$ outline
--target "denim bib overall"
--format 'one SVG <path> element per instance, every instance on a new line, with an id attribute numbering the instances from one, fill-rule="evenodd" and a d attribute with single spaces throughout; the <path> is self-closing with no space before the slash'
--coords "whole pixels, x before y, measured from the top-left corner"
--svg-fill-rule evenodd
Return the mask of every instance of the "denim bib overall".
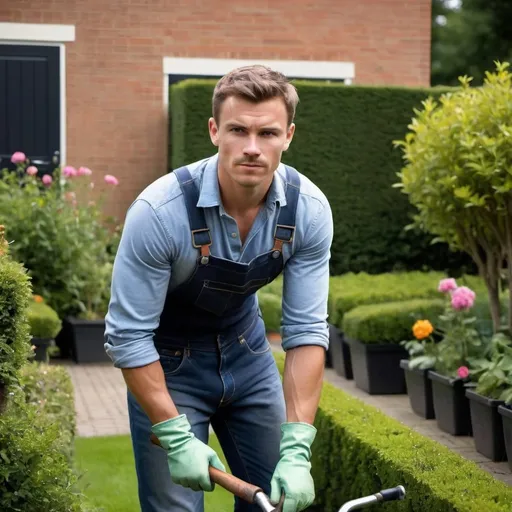
<path id="1" fill-rule="evenodd" d="M 270 493 L 270 480 L 279 458 L 280 424 L 287 420 L 281 381 L 265 332 L 264 322 L 259 314 L 255 293 L 260 288 L 275 279 L 284 269 L 283 244 L 292 243 L 295 230 L 295 217 L 300 189 L 300 177 L 295 169 L 286 166 L 286 205 L 281 207 L 275 229 L 272 249 L 245 263 L 239 263 L 212 255 L 209 248 L 215 243 L 208 228 L 202 208 L 196 207 L 200 193 L 187 168 L 183 167 L 174 171 L 182 191 L 188 214 L 193 247 L 197 249 L 197 263 L 189 279 L 168 293 L 154 337 L 169 392 L 179 412 L 186 414 L 194 434 L 204 442 L 208 441 L 210 424 L 215 432 L 233 474 L 262 488 L 265 492 Z M 171 481 L 165 452 L 149 442 L 151 423 L 133 396 L 128 392 L 129 416 L 138 482 L 139 499 L 142 512 L 204 512 L 203 494 L 175 484 Z M 234 511 L 239 512 L 257 512 L 257 508 L 236 498 Z"/>
<path id="2" fill-rule="evenodd" d="M 196 206 L 199 196 L 198 189 L 187 168 L 183 167 L 174 171 L 182 190 L 188 215 L 191 233 L 191 243 L 199 251 L 196 266 L 190 278 L 168 294 L 154 339 L 156 345 L 164 347 L 167 340 L 174 340 L 178 337 L 184 337 L 191 340 L 200 339 L 245 326 L 253 320 L 253 316 L 257 314 L 255 293 L 258 289 L 274 280 L 283 270 L 283 258 L 282 251 L 283 243 L 292 243 L 295 227 L 295 217 L 300 185 L 297 171 L 287 167 L 288 181 L 286 192 L 286 206 L 281 208 L 276 227 L 273 248 L 268 252 L 258 256 L 248 263 L 240 263 L 213 256 L 210 252 L 210 247 L 214 242 L 206 222 L 203 209 Z"/>

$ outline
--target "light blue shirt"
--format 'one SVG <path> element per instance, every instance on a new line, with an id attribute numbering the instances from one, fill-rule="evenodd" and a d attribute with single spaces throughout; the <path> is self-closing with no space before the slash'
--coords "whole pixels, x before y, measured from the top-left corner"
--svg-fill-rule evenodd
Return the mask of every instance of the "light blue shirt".
<path id="1" fill-rule="evenodd" d="M 199 250 L 192 246 L 188 218 L 183 195 L 175 175 L 170 173 L 154 181 L 139 195 L 128 209 L 113 270 L 110 305 L 106 317 L 105 348 L 116 367 L 125 368 L 147 365 L 159 359 L 153 340 L 153 334 L 158 325 L 167 292 L 186 280 L 196 265 Z M 329 263 L 333 229 L 332 211 L 325 195 L 305 176 L 300 173 L 300 194 L 297 207 L 295 236 L 292 244 L 284 244 L 283 295 L 281 337 L 284 351 L 302 345 L 318 345 L 328 348 L 327 304 L 329 281 Z M 238 262 L 249 262 L 257 256 L 272 249 L 274 241 L 273 235 L 280 208 L 285 205 L 286 172 L 283 164 L 278 165 L 265 205 L 260 211 L 243 245 L 234 219 L 226 213 L 222 205 L 217 176 L 218 154 L 187 166 L 200 189 L 197 206 L 203 208 L 213 241 L 210 251 L 212 255 Z"/>

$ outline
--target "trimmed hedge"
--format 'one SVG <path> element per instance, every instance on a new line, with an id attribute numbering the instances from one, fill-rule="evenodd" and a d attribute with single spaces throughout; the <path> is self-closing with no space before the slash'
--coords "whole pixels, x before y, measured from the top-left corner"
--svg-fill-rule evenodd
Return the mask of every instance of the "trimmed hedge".
<path id="1" fill-rule="evenodd" d="M 425 268 L 459 272 L 474 272 L 475 266 L 468 255 L 450 252 L 446 244 L 429 245 L 434 236 L 412 231 L 404 231 L 404 227 L 410 223 L 414 211 L 406 196 L 393 186 L 403 165 L 401 152 L 394 148 L 392 141 L 403 138 L 414 114 L 413 109 L 431 94 L 435 99 L 448 89 L 347 86 L 335 83 L 295 81 L 300 97 L 296 118 L 296 130 L 293 143 L 283 157 L 283 161 L 295 167 L 314 181 L 327 196 L 332 207 L 335 229 L 335 235 L 332 248 L 331 273 L 336 275 L 351 271 L 377 273 L 400 269 L 421 270 Z M 216 152 L 209 138 L 207 120 L 211 113 L 211 98 L 216 81 L 192 79 L 170 86 L 170 169 L 204 158 Z"/>
<path id="2" fill-rule="evenodd" d="M 29 306 L 28 313 L 28 319 L 30 326 L 30 332 L 31 336 L 38 338 L 54 339 L 60 331 L 62 327 L 62 322 L 54 309 L 45 303 L 32 301 Z"/>
<path id="3" fill-rule="evenodd" d="M 414 299 L 434 299 L 443 297 L 437 289 L 439 280 L 446 277 L 444 273 L 433 271 L 428 272 L 412 271 L 410 272 L 396 272 L 371 275 L 365 272 L 357 273 L 350 273 L 340 276 L 332 276 L 330 280 L 329 303 L 329 322 L 341 329 L 343 328 L 343 318 L 346 313 L 358 306 L 369 304 L 376 304 Z M 465 284 L 475 290 L 478 296 L 487 293 L 482 279 L 477 276 L 468 275 L 456 279 L 459 285 Z"/>
<path id="4" fill-rule="evenodd" d="M 30 512 L 38 510 L 46 510 L 54 512 L 78 512 L 82 510 L 81 506 L 82 498 L 78 490 L 74 491 L 77 479 L 69 460 L 68 434 L 62 432 L 63 426 L 50 415 L 42 412 L 38 404 L 25 403 L 22 398 L 9 400 L 5 411 L 0 417 L 0 510 Z"/>
<path id="5" fill-rule="evenodd" d="M 437 442 L 425 437 L 369 405 L 325 382 L 315 423 L 318 433 L 313 445 L 312 472 L 316 488 L 316 507 L 320 510 L 337 511 L 343 503 L 351 499 L 377 492 L 384 488 L 402 485 L 406 488 L 406 500 L 390 503 L 389 508 L 397 511 L 422 512 L 429 510 L 437 512 L 504 512 L 512 510 L 512 488 L 494 478 L 476 465 Z M 274 353 L 281 374 L 284 370 L 284 354 Z"/>
<path id="6" fill-rule="evenodd" d="M 275 294 L 263 291 L 258 291 L 258 301 L 262 316 L 264 320 L 267 332 L 273 332 L 280 333 L 281 324 L 282 310 L 281 297 Z"/>
<path id="7" fill-rule="evenodd" d="M 64 512 L 83 512 L 82 496 L 76 488 L 77 477 L 72 466 L 72 444 L 74 433 L 74 409 L 71 380 L 65 369 L 27 362 L 30 355 L 30 326 L 28 318 L 28 310 L 32 295 L 32 290 L 26 270 L 22 265 L 13 261 L 4 253 L 0 258 L 0 394 L 2 405 L 0 412 L 0 510 L 23 512 L 41 511 Z M 2 387 L 7 384 L 7 395 Z"/>
<path id="8" fill-rule="evenodd" d="M 414 299 L 416 300 L 391 302 L 380 304 L 371 304 L 356 307 L 344 315 L 343 322 L 343 331 L 347 337 L 366 343 L 399 343 L 412 338 L 412 327 L 416 320 L 429 318 L 434 324 L 445 308 L 445 302 L 441 299 Z"/>
<path id="9" fill-rule="evenodd" d="M 5 384 L 7 387 L 17 382 L 18 377 L 17 372 L 26 361 L 30 354 L 30 341 L 29 326 L 27 318 L 27 310 L 32 293 L 29 277 L 26 270 L 21 264 L 14 261 L 5 254 L 0 256 L 0 384 Z"/>
<path id="10" fill-rule="evenodd" d="M 44 414 L 50 423 L 59 425 L 60 435 L 59 443 L 61 451 L 71 464 L 74 451 L 73 443 L 76 431 L 76 422 L 73 385 L 68 372 L 64 367 L 43 363 L 31 362 L 22 367 L 20 374 L 20 383 L 25 395 L 26 403 L 36 407 L 40 414 Z"/>

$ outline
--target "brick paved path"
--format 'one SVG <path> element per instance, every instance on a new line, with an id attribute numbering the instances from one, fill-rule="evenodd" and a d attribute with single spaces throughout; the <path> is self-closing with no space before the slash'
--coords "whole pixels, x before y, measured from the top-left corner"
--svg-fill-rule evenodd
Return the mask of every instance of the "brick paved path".
<path id="1" fill-rule="evenodd" d="M 75 400 L 77 427 L 77 435 L 86 437 L 125 434 L 129 434 L 129 426 L 126 402 L 126 387 L 120 370 L 113 368 L 111 364 L 79 365 L 69 362 L 55 364 L 64 364 L 69 371 L 75 391 Z M 325 375 L 325 379 L 344 391 L 381 410 L 385 413 L 422 434 L 435 440 L 470 460 L 474 461 L 483 469 L 489 472 L 496 478 L 512 486 L 512 475 L 507 463 L 494 463 L 475 451 L 472 437 L 452 436 L 439 430 L 434 420 L 424 420 L 412 412 L 407 395 L 369 395 L 365 392 L 356 388 L 353 380 L 348 380 L 336 374 L 333 369 L 327 368 Z M 273 350 L 281 350 L 278 344 L 272 344 Z"/>

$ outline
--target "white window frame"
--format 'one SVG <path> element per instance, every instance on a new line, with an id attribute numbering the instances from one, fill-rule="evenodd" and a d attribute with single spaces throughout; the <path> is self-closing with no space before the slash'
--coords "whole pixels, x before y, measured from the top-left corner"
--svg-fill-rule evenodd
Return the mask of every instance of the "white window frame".
<path id="1" fill-rule="evenodd" d="M 40 24 L 38 23 L 24 23 L 0 22 L 0 44 L 43 46 L 55 46 L 59 47 L 59 51 L 60 107 L 60 165 L 66 165 L 67 152 L 66 105 L 66 62 L 65 43 L 74 42 L 76 37 L 75 25 Z"/>
<path id="2" fill-rule="evenodd" d="M 167 108 L 168 102 L 169 85 L 168 75 L 222 76 L 231 70 L 237 67 L 255 64 L 266 65 L 289 76 L 298 77 L 302 79 L 343 80 L 345 84 L 350 85 L 355 77 L 355 66 L 354 62 L 338 61 L 321 61 L 287 60 L 236 59 L 205 58 L 169 57 L 163 57 L 163 71 L 164 75 L 163 90 L 164 107 Z"/>

